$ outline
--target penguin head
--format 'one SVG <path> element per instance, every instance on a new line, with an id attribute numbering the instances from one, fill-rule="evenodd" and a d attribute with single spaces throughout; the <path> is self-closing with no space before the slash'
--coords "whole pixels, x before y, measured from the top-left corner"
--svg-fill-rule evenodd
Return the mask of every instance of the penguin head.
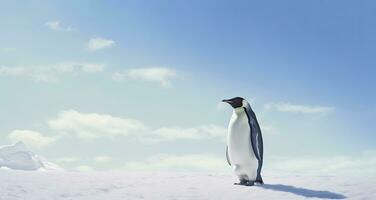
<path id="1" fill-rule="evenodd" d="M 222 100 L 222 102 L 225 102 L 230 104 L 234 109 L 237 108 L 241 107 L 245 107 L 249 104 L 248 103 L 244 98 L 240 97 L 234 97 L 234 98 Z"/>

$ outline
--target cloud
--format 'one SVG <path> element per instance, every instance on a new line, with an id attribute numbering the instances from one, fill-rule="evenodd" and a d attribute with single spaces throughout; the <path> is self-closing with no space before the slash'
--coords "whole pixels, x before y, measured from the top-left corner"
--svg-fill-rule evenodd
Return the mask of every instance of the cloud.
<path id="1" fill-rule="evenodd" d="M 100 64 L 83 62 L 65 62 L 67 63 L 63 63 L 56 65 L 56 70 L 60 72 L 76 72 L 78 71 L 90 73 L 100 72 L 104 71 L 105 67 L 105 65 L 104 64 Z"/>
<path id="2" fill-rule="evenodd" d="M 153 139 L 157 141 L 170 140 L 177 140 L 182 139 L 189 140 L 210 139 L 218 139 L 225 140 L 227 132 L 227 131 L 228 130 L 223 127 L 215 125 L 206 125 L 202 126 L 190 128 L 174 127 L 165 127 L 159 128 L 153 131 L 152 130 L 152 135 Z"/>
<path id="3" fill-rule="evenodd" d="M 18 66 L 14 67 L 4 66 L 0 66 L 0 76 L 19 77 L 27 78 L 35 81 L 48 82 L 54 82 L 58 80 L 59 75 L 66 74 L 88 73 L 92 73 L 104 71 L 105 65 L 101 64 L 90 63 L 84 62 L 64 62 L 66 63 L 61 63 L 48 66 Z"/>
<path id="4" fill-rule="evenodd" d="M 105 48 L 109 48 L 115 45 L 116 44 L 115 41 L 98 37 L 90 39 L 87 45 L 87 49 L 91 51 L 95 51 L 100 50 Z"/>
<path id="5" fill-rule="evenodd" d="M 27 130 L 13 130 L 8 136 L 9 139 L 14 143 L 20 141 L 21 141 L 30 146 L 38 148 L 42 148 L 47 146 L 54 142 L 55 142 L 56 139 L 53 137 L 44 136 L 43 134 L 35 131 Z"/>
<path id="6" fill-rule="evenodd" d="M 191 140 L 216 139 L 225 140 L 227 131 L 227 129 L 221 126 L 213 125 L 213 124 L 187 128 L 174 126 L 175 127 L 162 127 L 154 129 L 150 128 L 142 122 L 136 119 L 115 117 L 110 115 L 94 113 L 83 113 L 73 110 L 67 110 L 59 113 L 57 117 L 52 119 L 47 122 L 48 126 L 55 132 L 65 135 L 73 135 L 83 139 L 113 138 L 118 136 L 129 137 L 133 137 L 146 142 L 155 142 L 177 140 Z"/>
<path id="7" fill-rule="evenodd" d="M 71 163 L 76 162 L 80 160 L 78 157 L 63 157 L 55 159 L 56 162 L 63 163 Z"/>
<path id="8" fill-rule="evenodd" d="M 139 80 L 151 82 L 155 82 L 160 84 L 164 87 L 170 87 L 171 85 L 171 79 L 176 78 L 177 75 L 175 71 L 171 69 L 162 67 L 152 67 L 150 68 L 146 68 L 132 69 L 125 73 L 121 73 L 117 72 L 113 73 L 112 78 L 113 80 L 117 81 L 121 81 L 127 79 Z"/>
<path id="9" fill-rule="evenodd" d="M 91 166 L 85 165 L 79 165 L 81 166 L 77 166 L 75 169 L 75 170 L 80 171 L 85 171 L 83 172 L 88 171 L 94 171 L 94 170 Z"/>
<path id="10" fill-rule="evenodd" d="M 52 30 L 57 31 L 64 31 L 68 32 L 73 30 L 70 27 L 66 27 L 62 26 L 61 22 L 59 21 L 48 21 L 50 22 L 46 22 L 45 25 Z"/>
<path id="11" fill-rule="evenodd" d="M 125 136 L 138 134 L 140 132 L 147 130 L 147 127 L 141 122 L 137 120 L 133 119 L 114 117 L 110 115 L 99 114 L 95 113 L 81 113 L 74 110 L 70 110 L 61 112 L 56 119 L 49 120 L 48 123 L 49 127 L 54 130 L 61 133 L 72 134 L 85 139 L 92 139 L 101 138 L 105 137 L 110 138 L 117 136 Z"/>
<path id="12" fill-rule="evenodd" d="M 73 110 L 61 112 L 56 119 L 49 120 L 48 124 L 50 128 L 58 132 L 74 134 L 81 138 L 92 139 L 106 137 L 111 137 L 119 135 L 124 136 L 143 136 L 141 137 L 156 141 L 167 140 L 190 139 L 190 140 L 216 138 L 225 138 L 227 130 L 222 127 L 214 125 L 208 125 L 191 128 L 173 127 L 164 127 L 153 130 L 151 130 L 143 123 L 134 119 L 114 117 L 110 115 L 91 113 L 83 113 Z"/>
<path id="13" fill-rule="evenodd" d="M 21 140 L 28 144 L 40 147 L 46 146 L 56 140 L 68 135 L 75 136 L 82 139 L 95 139 L 125 137 L 132 137 L 144 142 L 157 142 L 179 140 L 199 140 L 218 139 L 222 141 L 226 140 L 227 129 L 224 127 L 211 124 L 192 127 L 187 127 L 169 126 L 152 129 L 139 120 L 128 118 L 115 117 L 107 114 L 89 113 L 82 113 L 75 110 L 67 110 L 59 113 L 58 116 L 47 121 L 48 128 L 58 136 L 49 137 L 37 132 L 28 130 L 16 130 L 9 134 L 9 138 L 13 141 Z M 112 159 L 110 157 L 102 156 L 98 156 L 93 159 L 99 162 Z M 64 159 L 59 160 L 64 162 Z"/>
<path id="14" fill-rule="evenodd" d="M 334 110 L 334 107 L 318 106 L 313 106 L 301 105 L 286 103 L 276 103 L 274 104 L 265 104 L 264 108 L 267 110 L 275 110 L 281 112 L 301 113 L 306 114 L 315 114 L 326 113 L 330 112 Z"/>
<path id="15" fill-rule="evenodd" d="M 288 157 L 270 158 L 270 162 L 269 166 L 270 170 L 278 172 L 304 173 L 317 174 L 376 174 L 376 151 L 365 151 L 363 152 L 358 152 L 358 155 L 354 156 L 343 155 L 329 156 L 318 156 L 296 157 L 292 158 Z"/>
<path id="16" fill-rule="evenodd" d="M 112 80 L 117 81 L 121 81 L 125 79 L 126 77 L 126 75 L 118 72 L 116 72 L 112 74 Z"/>
<path id="17" fill-rule="evenodd" d="M 101 163 L 110 162 L 112 159 L 112 157 L 104 155 L 100 156 L 96 156 L 94 159 L 95 162 Z"/>
<path id="18" fill-rule="evenodd" d="M 228 170 L 228 166 L 226 162 L 224 157 L 219 157 L 212 155 L 199 154 L 185 155 L 170 155 L 161 154 L 155 155 L 150 157 L 143 161 L 126 162 L 125 167 L 126 170 L 145 171 L 211 171 L 209 172 L 216 171 L 223 171 Z"/>

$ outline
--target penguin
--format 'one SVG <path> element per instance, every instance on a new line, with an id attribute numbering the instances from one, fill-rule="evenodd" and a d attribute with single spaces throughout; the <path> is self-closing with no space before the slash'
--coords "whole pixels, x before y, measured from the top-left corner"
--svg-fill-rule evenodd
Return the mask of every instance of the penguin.
<path id="1" fill-rule="evenodd" d="M 262 184 L 264 183 L 261 175 L 261 170 L 263 162 L 263 141 L 260 127 L 257 120 L 256 116 L 247 100 L 241 97 L 234 97 L 236 98 L 221 100 L 231 105 L 233 109 L 233 113 L 228 126 L 228 133 L 226 151 L 226 156 L 228 164 L 232 167 L 235 174 L 239 178 L 239 183 L 233 183 L 239 185 L 253 186 L 255 183 Z"/>

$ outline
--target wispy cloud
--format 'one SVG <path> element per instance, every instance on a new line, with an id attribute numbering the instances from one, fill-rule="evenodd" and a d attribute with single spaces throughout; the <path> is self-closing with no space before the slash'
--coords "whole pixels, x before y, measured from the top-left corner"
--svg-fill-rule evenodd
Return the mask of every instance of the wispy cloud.
<path id="1" fill-rule="evenodd" d="M 334 109 L 334 107 L 322 106 L 312 106 L 295 104 L 287 103 L 273 103 L 269 104 L 265 104 L 264 108 L 267 110 L 273 110 L 281 112 L 301 113 L 306 114 L 315 114 L 332 112 Z"/>
<path id="2" fill-rule="evenodd" d="M 96 156 L 93 160 L 95 161 L 93 162 L 103 163 L 112 161 L 112 157 L 110 156 L 104 155 L 100 155 L 102 156 Z"/>
<path id="3" fill-rule="evenodd" d="M 344 155 L 326 156 L 318 156 L 296 157 L 279 157 L 269 158 L 270 162 L 268 168 L 273 171 L 278 172 L 304 173 L 317 174 L 350 174 L 354 175 L 359 174 L 376 174 L 376 151 L 365 151 L 363 152 L 356 152 L 359 154 L 355 156 Z"/>
<path id="4" fill-rule="evenodd" d="M 74 74 L 82 72 L 85 73 L 91 73 L 100 72 L 104 70 L 105 66 L 104 64 L 100 64 L 83 62 L 65 62 L 63 63 L 48 65 L 24 66 L 0 66 L 0 76 L 21 77 L 30 79 L 35 81 L 48 82 L 54 82 L 58 80 L 59 75 L 66 74 Z"/>
<path id="5" fill-rule="evenodd" d="M 175 127 L 165 127 L 159 128 L 153 131 L 152 132 L 152 137 L 155 137 L 155 140 L 159 141 L 164 140 L 174 140 L 183 139 L 187 140 L 212 139 L 219 139 L 224 140 L 226 137 L 227 131 L 224 127 L 215 125 L 206 125 L 204 126 L 200 126 L 191 128 Z"/>
<path id="6" fill-rule="evenodd" d="M 166 87 L 171 87 L 171 79 L 175 78 L 177 77 L 177 73 L 173 69 L 162 67 L 153 67 L 149 68 L 144 68 L 132 69 L 124 73 L 117 72 L 113 73 L 112 78 L 113 80 L 117 81 L 121 81 L 126 79 L 139 80 L 159 83 L 161 86 Z"/>
<path id="7" fill-rule="evenodd" d="M 30 145 L 37 147 L 44 147 L 66 136 L 73 136 L 85 140 L 108 139 L 112 139 L 120 137 L 130 137 L 146 143 L 151 143 L 167 141 L 182 140 L 211 140 L 209 139 L 220 140 L 222 143 L 226 138 L 227 131 L 224 127 L 211 124 L 192 127 L 167 126 L 158 128 L 151 128 L 141 121 L 134 119 L 121 117 L 117 117 L 106 114 L 90 113 L 83 113 L 73 110 L 59 112 L 58 116 L 47 121 L 47 124 L 50 130 L 54 135 L 50 136 L 31 130 L 15 130 L 8 135 L 9 139 L 14 142 L 18 141 L 22 141 Z M 110 156 L 100 155 L 94 158 L 94 161 L 99 162 L 103 162 L 111 160 Z M 61 162 L 65 162 L 62 158 Z"/>
<path id="8" fill-rule="evenodd" d="M 14 143 L 20 141 L 21 141 L 30 146 L 38 148 L 42 148 L 47 146 L 55 142 L 56 138 L 52 137 L 46 136 L 43 134 L 35 131 L 27 130 L 13 130 L 8 136 L 9 140 Z"/>
<path id="9" fill-rule="evenodd" d="M 74 169 L 78 171 L 84 171 L 82 172 L 89 171 L 94 171 L 94 170 L 91 166 L 85 165 L 82 165 L 78 166 Z"/>
<path id="10" fill-rule="evenodd" d="M 72 31 L 72 28 L 67 26 L 63 26 L 59 20 L 55 20 L 57 21 L 50 21 L 45 23 L 46 26 L 52 30 L 57 31 L 65 31 L 67 32 Z"/>
<path id="11" fill-rule="evenodd" d="M 171 155 L 162 154 L 156 155 L 150 157 L 145 160 L 141 161 L 128 162 L 124 165 L 126 170 L 147 171 L 212 171 L 224 171 L 228 168 L 224 157 L 220 157 L 212 155 L 201 154 L 183 155 Z"/>
<path id="12" fill-rule="evenodd" d="M 226 137 L 227 128 L 215 125 L 205 125 L 185 128 L 185 127 L 169 126 L 153 129 L 149 127 L 141 121 L 135 119 L 120 117 L 115 117 L 107 114 L 89 113 L 83 113 L 73 110 L 69 110 L 67 111 L 63 111 L 55 118 L 48 121 L 48 125 L 54 132 L 73 135 L 83 139 L 88 139 L 111 138 L 122 136 L 125 137 L 134 137 L 146 142 L 154 142 L 178 140 L 193 140 L 214 139 L 218 139 L 223 141 Z"/>
<path id="13" fill-rule="evenodd" d="M 49 127 L 55 131 L 62 133 L 71 134 L 75 135 L 81 138 L 88 139 L 93 139 L 107 137 L 111 138 L 115 136 L 127 136 L 131 134 L 136 134 L 141 131 L 145 131 L 147 129 L 145 125 L 141 122 L 137 120 L 133 119 L 114 117 L 110 115 L 99 114 L 95 113 L 81 113 L 74 110 L 70 110 L 61 112 L 56 119 L 49 120 L 48 123 Z"/>
<path id="14" fill-rule="evenodd" d="M 87 45 L 87 49 L 91 51 L 95 51 L 103 49 L 112 47 L 116 44 L 114 40 L 101 38 L 102 37 L 98 37 L 90 39 Z"/>
<path id="15" fill-rule="evenodd" d="M 63 157 L 55 159 L 56 162 L 61 163 L 71 163 L 76 162 L 80 160 L 78 157 Z"/>
<path id="16" fill-rule="evenodd" d="M 92 63 L 84 62 L 64 62 L 66 63 L 61 63 L 56 65 L 56 70 L 60 72 L 80 72 L 78 71 L 90 73 L 101 72 L 105 69 L 105 65 L 103 64 Z"/>

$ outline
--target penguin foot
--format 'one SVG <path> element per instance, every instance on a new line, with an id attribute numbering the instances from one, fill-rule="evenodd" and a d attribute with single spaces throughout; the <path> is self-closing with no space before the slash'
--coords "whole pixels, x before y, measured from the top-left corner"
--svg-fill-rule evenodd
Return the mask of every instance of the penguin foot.
<path id="1" fill-rule="evenodd" d="M 263 179 L 262 180 L 261 176 L 258 176 L 255 181 L 255 183 L 257 183 L 261 185 L 264 184 Z"/>
<path id="2" fill-rule="evenodd" d="M 256 181 L 254 182 L 260 184 L 258 185 L 263 185 L 264 183 L 262 180 L 260 181 Z"/>
<path id="3" fill-rule="evenodd" d="M 256 182 L 252 181 L 246 181 L 248 182 L 244 185 L 247 186 L 254 186 L 254 183 Z"/>
<path id="4" fill-rule="evenodd" d="M 246 185 L 248 181 L 249 180 L 242 179 L 242 181 L 241 179 L 239 183 L 234 183 L 234 185 Z"/>
<path id="5" fill-rule="evenodd" d="M 246 180 L 242 180 L 238 183 L 234 183 L 234 185 L 239 185 L 250 186 L 254 186 L 254 183 L 256 182 L 252 181 Z"/>

